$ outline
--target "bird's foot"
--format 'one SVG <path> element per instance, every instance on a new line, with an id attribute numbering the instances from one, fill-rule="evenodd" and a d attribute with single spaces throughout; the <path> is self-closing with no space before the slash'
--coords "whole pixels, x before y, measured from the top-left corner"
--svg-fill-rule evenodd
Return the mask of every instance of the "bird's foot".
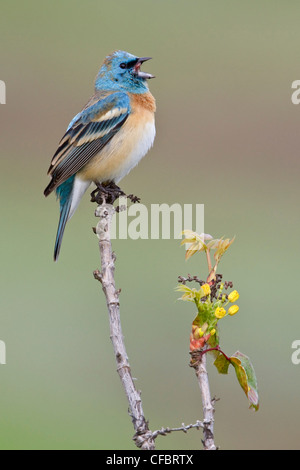
<path id="1" fill-rule="evenodd" d="M 105 184 L 101 184 L 97 182 L 95 182 L 96 185 L 96 189 L 91 192 L 91 202 L 95 202 L 100 205 L 104 202 L 108 203 L 109 204 L 113 204 L 117 198 L 118 199 L 121 196 L 125 196 L 125 193 L 113 182 L 109 182 Z"/>
<path id="2" fill-rule="evenodd" d="M 91 202 L 95 202 L 100 205 L 104 202 L 109 203 L 107 204 L 112 204 L 121 196 L 127 197 L 132 203 L 140 203 L 140 198 L 131 194 L 127 195 L 122 191 L 120 187 L 115 184 L 114 182 L 110 181 L 110 182 L 102 184 L 95 182 L 97 188 L 91 192 Z"/>

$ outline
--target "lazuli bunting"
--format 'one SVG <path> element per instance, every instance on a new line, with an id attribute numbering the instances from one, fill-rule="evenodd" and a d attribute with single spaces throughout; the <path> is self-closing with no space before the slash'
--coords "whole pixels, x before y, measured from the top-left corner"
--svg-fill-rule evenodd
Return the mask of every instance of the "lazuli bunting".
<path id="1" fill-rule="evenodd" d="M 59 146 L 52 159 L 48 173 L 52 178 L 44 192 L 47 197 L 54 189 L 60 201 L 60 216 L 54 251 L 54 261 L 58 258 L 64 231 L 67 221 L 72 217 L 84 193 L 93 181 L 99 187 L 103 184 L 118 183 L 145 155 L 152 145 L 155 137 L 155 128 L 154 115 L 156 108 L 155 100 L 148 88 L 147 79 L 154 78 L 153 75 L 140 71 L 141 64 L 151 58 L 147 57 L 138 57 L 123 51 L 116 51 L 110 55 L 106 57 L 95 81 L 95 92 L 83 109 L 70 123 L 65 134 L 60 141 Z"/>

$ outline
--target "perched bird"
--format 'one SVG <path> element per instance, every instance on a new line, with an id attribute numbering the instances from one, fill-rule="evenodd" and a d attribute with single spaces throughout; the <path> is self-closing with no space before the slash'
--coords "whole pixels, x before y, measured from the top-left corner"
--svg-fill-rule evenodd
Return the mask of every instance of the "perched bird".
<path id="1" fill-rule="evenodd" d="M 52 159 L 48 174 L 53 177 L 43 193 L 47 197 L 54 189 L 60 201 L 60 216 L 54 250 L 54 260 L 56 261 L 59 255 L 63 235 L 67 221 L 72 217 L 84 193 L 93 181 L 100 188 L 107 184 L 115 185 L 142 159 L 153 144 L 155 136 L 155 128 L 154 115 L 156 108 L 155 100 L 148 88 L 147 79 L 154 78 L 151 74 L 140 71 L 141 64 L 151 57 L 138 57 L 123 51 L 116 51 L 110 55 L 106 57 L 95 80 L 95 92 L 82 111 L 73 118 L 60 142 L 57 150 Z"/>

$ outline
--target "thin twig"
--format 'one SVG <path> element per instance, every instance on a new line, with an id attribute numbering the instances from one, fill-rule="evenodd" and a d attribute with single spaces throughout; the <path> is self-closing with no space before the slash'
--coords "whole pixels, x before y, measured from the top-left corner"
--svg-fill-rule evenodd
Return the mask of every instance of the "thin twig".
<path id="1" fill-rule="evenodd" d="M 206 367 L 206 359 L 205 348 L 204 351 L 198 350 L 193 351 L 190 353 L 192 358 L 190 364 L 195 370 L 201 392 L 203 412 L 203 431 L 204 437 L 203 444 L 204 450 L 215 450 L 217 449 L 214 442 L 214 404 L 215 400 L 211 398 L 208 375 Z"/>
<path id="2" fill-rule="evenodd" d="M 144 416 L 140 392 L 135 387 L 125 346 L 121 327 L 119 299 L 120 290 L 116 289 L 114 276 L 115 262 L 115 256 L 112 251 L 110 235 L 111 220 L 115 210 L 113 206 L 104 202 L 104 203 L 96 208 L 95 215 L 100 218 L 96 228 L 96 233 L 99 240 L 99 245 L 101 261 L 101 272 L 98 270 L 94 271 L 94 277 L 101 282 L 106 299 L 109 316 L 110 328 L 110 337 L 113 345 L 117 366 L 117 370 L 129 403 L 129 413 L 132 419 L 135 432 L 134 439 L 136 446 L 144 450 L 151 450 L 155 449 L 155 445 L 153 435 Z"/>
<path id="3" fill-rule="evenodd" d="M 207 248 L 205 254 L 206 252 L 206 256 L 208 265 L 208 271 L 210 272 L 212 269 L 211 259 L 210 256 L 210 252 L 209 248 Z"/>
<path id="4" fill-rule="evenodd" d="M 152 433 L 152 437 L 155 439 L 158 435 L 164 436 L 172 432 L 181 431 L 183 431 L 185 434 L 189 429 L 193 428 L 197 428 L 199 431 L 199 429 L 204 427 L 203 423 L 200 421 L 198 421 L 194 424 L 184 425 L 186 424 L 182 423 L 182 426 L 177 428 L 168 428 L 170 427 L 165 428 L 163 427 L 159 430 L 157 430 Z"/>

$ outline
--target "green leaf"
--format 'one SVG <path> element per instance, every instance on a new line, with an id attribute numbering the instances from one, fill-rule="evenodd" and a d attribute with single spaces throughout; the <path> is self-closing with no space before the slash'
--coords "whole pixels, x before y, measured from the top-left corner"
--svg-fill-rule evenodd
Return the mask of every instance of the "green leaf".
<path id="1" fill-rule="evenodd" d="M 253 408 L 256 412 L 259 408 L 259 400 L 257 388 L 257 382 L 254 370 L 249 358 L 241 352 L 237 351 L 230 357 L 230 361 L 234 368 L 235 368 L 236 376 L 250 403 L 250 408 Z"/>
<path id="2" fill-rule="evenodd" d="M 220 351 L 214 363 L 219 373 L 224 374 L 228 374 L 229 363 L 233 366 L 235 370 L 237 378 L 250 403 L 250 408 L 253 408 L 256 412 L 259 408 L 259 400 L 257 388 L 257 382 L 254 370 L 249 358 L 241 352 L 237 351 L 230 357 L 227 359 Z"/>
<path id="3" fill-rule="evenodd" d="M 219 353 L 215 361 L 214 360 L 214 365 L 215 365 L 217 369 L 220 374 L 227 374 L 230 363 L 230 361 L 228 361 L 222 353 Z"/>

